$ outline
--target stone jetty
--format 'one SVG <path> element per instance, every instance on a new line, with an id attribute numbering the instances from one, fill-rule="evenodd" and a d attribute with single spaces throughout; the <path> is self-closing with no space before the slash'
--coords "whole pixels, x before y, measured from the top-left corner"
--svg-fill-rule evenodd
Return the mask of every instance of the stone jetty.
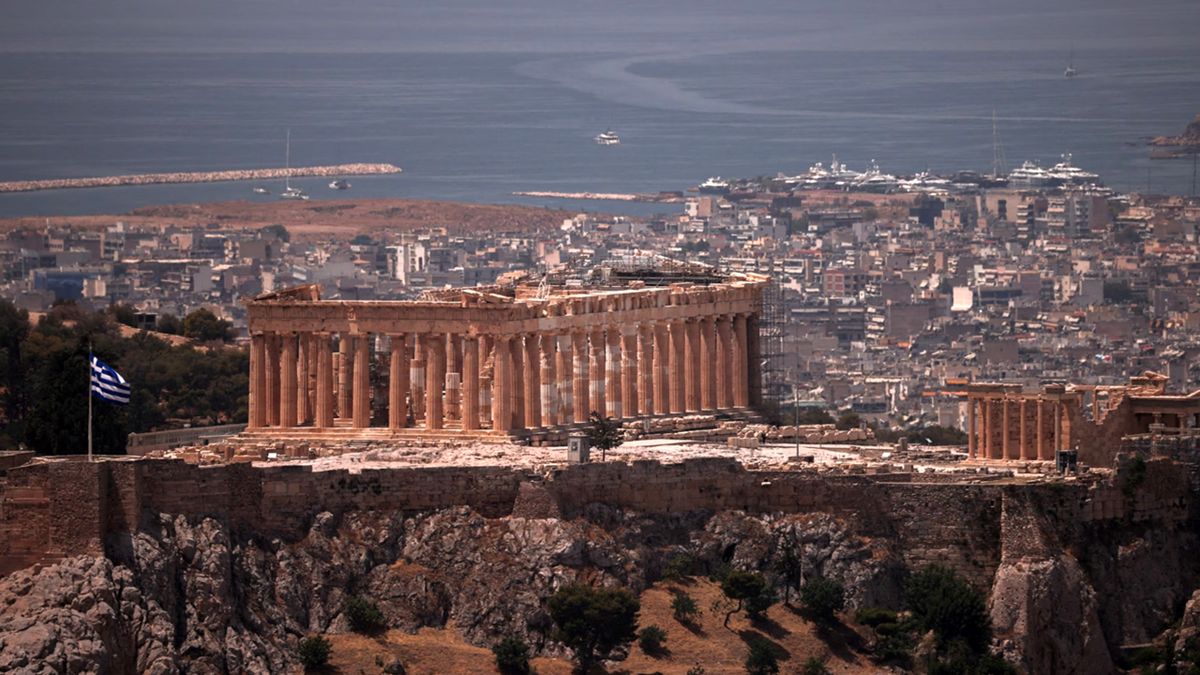
<path id="1" fill-rule="evenodd" d="M 140 185 L 261 180 L 306 177 L 336 177 L 393 174 L 401 173 L 402 169 L 391 164 L 356 163 L 328 166 L 234 170 L 203 172 L 183 172 L 121 175 L 117 176 L 0 182 L 0 193 L 21 192 L 58 189 L 107 187 Z"/>

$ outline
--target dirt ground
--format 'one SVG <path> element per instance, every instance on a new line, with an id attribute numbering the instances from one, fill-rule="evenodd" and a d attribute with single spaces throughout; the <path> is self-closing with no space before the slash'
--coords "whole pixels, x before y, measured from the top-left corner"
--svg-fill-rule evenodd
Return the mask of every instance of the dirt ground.
<path id="1" fill-rule="evenodd" d="M 682 675 L 699 664 L 707 675 L 729 675 L 745 673 L 744 664 L 751 640 L 766 639 L 771 645 L 784 673 L 800 672 L 808 658 L 820 659 L 832 673 L 850 675 L 887 672 L 863 655 L 865 637 L 847 625 L 823 635 L 798 612 L 780 603 L 768 610 L 767 620 L 752 625 L 742 612 L 732 618 L 728 629 L 722 625 L 725 611 L 712 609 L 723 597 L 718 585 L 700 577 L 680 583 L 656 584 L 641 595 L 640 627 L 656 625 L 666 631 L 665 653 L 651 656 L 643 652 L 635 642 L 625 660 L 610 662 L 602 669 L 596 669 L 592 674 L 607 673 Z M 350 634 L 328 636 L 334 645 L 329 672 L 341 674 L 380 673 L 377 658 L 385 664 L 399 657 L 409 675 L 443 675 L 451 673 L 497 673 L 491 650 L 467 644 L 453 629 L 423 629 L 414 635 L 392 630 L 376 638 Z M 694 624 L 684 625 L 673 617 L 671 603 L 676 589 L 692 596 L 701 612 Z M 570 675 L 572 665 L 565 659 L 537 658 L 531 663 L 537 675 Z"/>

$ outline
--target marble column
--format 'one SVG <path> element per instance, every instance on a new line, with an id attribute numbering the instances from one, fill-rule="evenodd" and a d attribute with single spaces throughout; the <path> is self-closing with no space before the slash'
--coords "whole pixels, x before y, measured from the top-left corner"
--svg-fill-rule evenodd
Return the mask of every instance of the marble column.
<path id="1" fill-rule="evenodd" d="M 439 334 L 430 333 L 424 335 L 425 349 L 425 417 L 427 430 L 441 430 L 444 426 L 443 391 L 445 364 L 445 352 L 444 337 Z"/>
<path id="2" fill-rule="evenodd" d="M 561 426 L 571 424 L 574 420 L 573 390 L 574 368 L 572 345 L 572 338 L 570 334 L 561 334 L 554 337 L 557 343 L 556 366 L 556 372 L 558 379 L 558 393 L 559 399 L 558 422 Z"/>
<path id="3" fill-rule="evenodd" d="M 315 426 L 322 428 L 331 428 L 334 424 L 334 391 L 332 336 L 328 333 L 321 333 L 316 335 L 317 366 L 316 409 Z"/>
<path id="4" fill-rule="evenodd" d="M 353 368 L 353 337 L 347 333 L 341 333 L 339 337 L 338 376 L 337 416 L 342 419 L 348 419 L 352 417 L 351 403 L 352 395 L 352 381 L 351 376 Z"/>
<path id="5" fill-rule="evenodd" d="M 1038 459 L 1043 460 L 1046 458 L 1044 438 L 1045 438 L 1044 412 L 1044 402 L 1040 395 L 1037 400 L 1036 423 L 1036 450 Z"/>
<path id="6" fill-rule="evenodd" d="M 685 397 L 686 411 L 693 412 L 701 410 L 701 372 L 703 368 L 701 357 L 700 334 L 700 322 L 696 319 L 688 319 L 685 324 L 685 354 L 684 358 L 685 384 L 686 388 Z"/>
<path id="7" fill-rule="evenodd" d="M 279 336 L 269 332 L 266 336 L 266 384 L 267 426 L 277 427 L 280 423 L 280 403 L 279 399 L 281 370 L 280 369 L 280 343 Z"/>
<path id="8" fill-rule="evenodd" d="M 686 352 L 685 325 L 683 321 L 672 321 L 669 325 L 669 351 L 668 355 L 669 383 L 668 391 L 669 401 L 669 412 L 676 414 L 686 411 L 685 393 L 687 386 L 686 377 L 688 373 L 685 360 Z"/>
<path id="9" fill-rule="evenodd" d="M 606 382 L 605 386 L 606 402 L 606 415 L 615 419 L 620 419 L 624 417 L 624 409 L 621 376 L 622 369 L 621 356 L 621 336 L 617 326 L 610 326 L 604 332 L 606 343 L 606 353 L 605 357 L 606 371 Z"/>
<path id="10" fill-rule="evenodd" d="M 515 335 L 510 339 L 511 377 L 511 414 L 510 429 L 519 429 L 524 427 L 525 417 L 525 407 L 524 402 L 525 398 L 524 355 L 523 336 Z"/>
<path id="11" fill-rule="evenodd" d="M 640 415 L 651 415 L 655 413 L 654 379 L 657 372 L 654 354 L 654 333 L 652 324 L 641 324 L 637 327 L 638 335 L 638 361 L 639 375 L 637 385 L 637 395 Z"/>
<path id="12" fill-rule="evenodd" d="M 729 315 L 723 315 L 716 318 L 717 338 L 717 376 L 716 380 L 717 390 L 717 409 L 728 409 L 733 407 L 733 365 L 732 358 L 733 350 L 732 323 Z"/>
<path id="13" fill-rule="evenodd" d="M 542 423 L 541 403 L 542 399 L 542 391 L 540 347 L 539 335 L 531 332 L 524 337 L 524 372 L 523 376 L 524 392 L 524 427 L 528 429 L 538 428 Z"/>
<path id="14" fill-rule="evenodd" d="M 991 452 L 992 448 L 991 431 L 992 431 L 990 417 L 991 409 L 989 399 L 984 398 L 980 400 L 981 414 L 981 434 L 982 432 L 981 444 L 982 458 L 990 460 L 992 457 Z"/>
<path id="15" fill-rule="evenodd" d="M 734 377 L 733 388 L 734 406 L 741 409 L 749 406 L 748 386 L 749 371 L 748 362 L 748 337 L 747 320 L 745 314 L 737 314 L 734 318 L 734 334 L 736 342 L 732 360 Z"/>
<path id="16" fill-rule="evenodd" d="M 713 410 L 717 408 L 717 359 L 716 332 L 715 319 L 710 316 L 700 318 L 699 325 L 700 347 L 701 360 L 700 381 L 701 407 L 705 410 Z"/>
<path id="17" fill-rule="evenodd" d="M 424 418 L 427 405 L 426 396 L 428 355 L 427 350 L 427 336 L 422 333 L 415 333 L 414 338 L 413 353 L 410 365 L 411 406 L 414 420 Z"/>
<path id="18" fill-rule="evenodd" d="M 354 351 L 352 409 L 353 427 L 358 428 L 369 428 L 371 419 L 370 376 L 370 367 L 371 347 L 368 334 L 358 334 L 354 340 Z"/>
<path id="19" fill-rule="evenodd" d="M 253 334 L 251 338 L 250 361 L 250 395 L 248 403 L 248 428 L 255 429 L 264 427 L 266 423 L 265 386 L 266 374 L 266 352 L 265 339 L 262 334 Z"/>
<path id="20" fill-rule="evenodd" d="M 969 459 L 974 459 L 976 455 L 976 434 L 975 411 L 975 400 L 968 395 L 966 402 L 966 407 L 968 446 L 968 455 Z"/>
<path id="21" fill-rule="evenodd" d="M 279 426 L 287 428 L 296 426 L 297 405 L 296 401 L 297 385 L 297 336 L 292 333 L 281 335 L 282 346 L 280 366 L 281 370 L 280 387 L 280 419 Z"/>
<path id="22" fill-rule="evenodd" d="M 390 338 L 390 350 L 388 404 L 388 425 L 390 429 L 399 429 L 406 426 L 408 413 L 407 406 L 407 397 L 409 386 L 410 366 L 406 346 L 406 336 L 402 334 L 393 334 Z"/>
<path id="23" fill-rule="evenodd" d="M 297 389 L 297 424 L 302 425 L 310 421 L 309 395 L 309 385 L 310 333 L 299 333 L 298 338 Z"/>
<path id="24" fill-rule="evenodd" d="M 479 395 L 480 427 L 491 427 L 492 418 L 494 386 L 496 380 L 494 354 L 494 338 L 490 335 L 480 335 L 479 342 L 479 351 L 480 373 Z"/>
<path id="25" fill-rule="evenodd" d="M 1012 427 L 1010 414 L 1011 402 L 1006 393 L 1002 401 L 1002 458 L 1006 460 L 1013 459 L 1010 446 L 1010 440 Z"/>
<path id="26" fill-rule="evenodd" d="M 638 337 L 636 324 L 622 324 L 620 328 L 622 364 L 621 385 L 621 403 L 623 410 L 623 417 L 632 418 L 639 415 L 638 386 Z"/>
<path id="27" fill-rule="evenodd" d="M 669 328 L 667 323 L 657 323 L 654 327 L 655 344 L 654 357 L 654 409 L 656 414 L 668 414 L 671 409 L 670 403 L 669 384 L 672 378 L 670 370 L 670 357 Z"/>
<path id="28" fill-rule="evenodd" d="M 444 414 L 447 421 L 461 421 L 461 399 L 462 367 L 461 363 L 462 343 L 462 337 L 458 334 L 449 334 L 446 339 L 446 361 Z"/>
<path id="29" fill-rule="evenodd" d="M 463 398 L 462 427 L 464 431 L 472 431 L 480 429 L 480 368 L 479 339 L 471 334 L 463 337 L 462 345 L 463 349 Z"/>
<path id="30" fill-rule="evenodd" d="M 582 332 L 576 332 L 572 334 L 574 364 L 573 392 L 574 420 L 577 423 L 587 422 L 590 411 L 590 401 L 588 381 L 588 345 L 587 334 Z"/>
<path id="31" fill-rule="evenodd" d="M 1022 397 L 1019 403 L 1019 456 L 1021 460 L 1028 460 L 1033 459 L 1030 446 L 1027 437 L 1027 410 L 1026 399 Z"/>
<path id="32" fill-rule="evenodd" d="M 1055 400 L 1053 406 L 1053 434 L 1054 432 L 1053 454 L 1052 458 L 1056 459 L 1058 451 L 1062 450 L 1062 421 L 1061 417 L 1062 405 L 1060 400 Z"/>
<path id="33" fill-rule="evenodd" d="M 541 421 L 540 426 L 547 428 L 557 426 L 559 418 L 559 382 L 556 371 L 556 355 L 557 336 L 547 333 L 537 335 L 538 351 L 538 361 L 540 369 Z"/>
<path id="34" fill-rule="evenodd" d="M 493 343 L 493 367 L 494 379 L 493 383 L 492 426 L 495 431 L 508 431 L 511 427 L 511 338 L 507 336 L 495 336 Z"/>
<path id="35" fill-rule="evenodd" d="M 307 395 L 308 405 L 308 420 L 315 425 L 316 419 L 317 393 L 317 380 L 319 364 L 319 346 L 320 334 L 310 332 L 307 334 L 309 346 L 308 387 Z"/>
<path id="36" fill-rule="evenodd" d="M 605 333 L 602 328 L 591 331 L 589 339 L 589 350 L 590 354 L 589 363 L 589 417 L 591 412 L 595 412 L 602 416 L 606 414 L 605 402 L 606 398 L 605 375 L 605 352 L 606 346 Z"/>

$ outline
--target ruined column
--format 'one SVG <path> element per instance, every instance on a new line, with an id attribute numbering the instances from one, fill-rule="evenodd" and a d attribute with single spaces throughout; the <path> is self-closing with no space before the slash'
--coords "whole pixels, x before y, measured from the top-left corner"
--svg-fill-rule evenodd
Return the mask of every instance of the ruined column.
<path id="1" fill-rule="evenodd" d="M 736 341 L 732 360 L 733 366 L 733 386 L 734 406 L 740 408 L 748 407 L 749 403 L 748 388 L 749 369 L 748 364 L 748 332 L 746 314 L 737 314 L 734 318 L 734 333 Z"/>
<path id="2" fill-rule="evenodd" d="M 348 333 L 340 333 L 339 338 L 339 349 L 338 362 L 339 366 L 338 381 L 337 416 L 342 419 L 348 419 L 352 417 L 351 402 L 351 379 L 353 352 L 353 339 Z"/>
<path id="3" fill-rule="evenodd" d="M 621 377 L 622 370 L 621 353 L 621 336 L 617 327 L 612 326 L 605 329 L 604 334 L 606 341 L 606 353 L 605 357 L 606 373 L 605 395 L 606 399 L 606 415 L 618 419 L 624 418 L 623 395 Z"/>
<path id="4" fill-rule="evenodd" d="M 310 350 L 310 334 L 302 332 L 298 336 L 297 393 L 297 407 L 296 412 L 297 424 L 302 425 L 309 421 L 311 413 L 309 405 L 309 372 Z"/>
<path id="5" fill-rule="evenodd" d="M 571 424 L 574 420 L 573 390 L 574 368 L 574 362 L 572 348 L 572 338 L 570 334 L 559 334 L 555 339 L 557 343 L 556 368 L 558 379 L 559 410 L 558 422 L 561 426 Z"/>
<path id="6" fill-rule="evenodd" d="M 1037 399 L 1036 428 L 1036 444 L 1037 458 L 1040 460 L 1046 460 L 1046 455 L 1044 445 L 1045 432 L 1044 417 L 1044 401 L 1040 395 Z"/>
<path id="7" fill-rule="evenodd" d="M 548 333 L 542 333 L 537 336 L 538 350 L 538 361 L 540 369 L 541 419 L 540 426 L 547 428 L 557 426 L 559 419 L 559 382 L 556 372 L 556 349 L 558 337 Z"/>
<path id="8" fill-rule="evenodd" d="M 371 409 L 370 386 L 370 365 L 371 347 L 368 334 L 358 334 L 354 340 L 354 354 L 352 406 L 353 427 L 358 428 L 366 428 L 370 426 Z"/>
<path id="9" fill-rule="evenodd" d="M 413 355 L 410 364 L 410 378 L 412 411 L 415 420 L 424 418 L 427 404 L 426 398 L 428 357 L 427 348 L 427 335 L 417 332 L 414 336 Z"/>
<path id="10" fill-rule="evenodd" d="M 480 429 L 480 368 L 479 339 L 472 335 L 465 335 L 462 342 L 463 354 L 463 396 L 462 427 L 464 431 L 472 431 Z"/>
<path id="11" fill-rule="evenodd" d="M 991 412 L 990 399 L 985 397 L 980 400 L 981 411 L 982 453 L 982 458 L 991 460 L 992 456 L 991 451 L 992 447 L 991 438 L 991 423 L 990 416 Z"/>
<path id="12" fill-rule="evenodd" d="M 671 379 L 670 364 L 669 328 L 667 323 L 661 322 L 654 325 L 655 344 L 654 359 L 654 392 L 655 414 L 668 414 L 671 410 L 669 392 Z"/>
<path id="13" fill-rule="evenodd" d="M 671 321 L 669 325 L 669 346 L 668 359 L 669 381 L 668 391 L 669 401 L 669 411 L 674 414 L 683 413 L 686 409 L 685 394 L 687 387 L 686 377 L 688 373 L 685 359 L 686 355 L 686 333 L 684 321 Z"/>
<path id="14" fill-rule="evenodd" d="M 249 393 L 248 428 L 252 429 L 263 428 L 266 424 L 266 406 L 265 402 L 266 386 L 266 348 L 264 335 L 260 333 L 251 335 Z"/>
<path id="15" fill-rule="evenodd" d="M 462 346 L 462 337 L 458 334 L 449 334 L 446 339 L 446 363 L 444 412 L 446 420 L 460 421 L 461 417 L 461 392 L 462 370 L 461 360 Z"/>
<path id="16" fill-rule="evenodd" d="M 523 336 L 515 335 L 510 339 L 511 377 L 511 416 L 510 429 L 519 429 L 524 428 L 525 418 L 525 407 L 524 402 L 525 398 L 524 355 Z"/>
<path id="17" fill-rule="evenodd" d="M 315 425 L 321 428 L 331 428 L 334 424 L 334 391 L 332 336 L 328 333 L 319 333 L 316 342 L 317 360 L 316 410 Z"/>
<path id="18" fill-rule="evenodd" d="M 976 435 L 975 412 L 975 400 L 968 394 L 966 402 L 966 407 L 968 446 L 968 459 L 974 459 L 976 455 Z"/>
<path id="19" fill-rule="evenodd" d="M 424 335 L 426 360 L 425 367 L 425 414 L 427 430 L 441 430 L 444 426 L 443 392 L 442 388 L 445 376 L 445 351 L 444 338 L 441 334 L 431 333 Z"/>
<path id="20" fill-rule="evenodd" d="M 638 356 L 639 376 L 637 386 L 637 395 L 640 415 L 651 415 L 655 413 L 655 389 L 654 380 L 657 373 L 657 369 L 654 354 L 654 330 L 652 324 L 642 324 L 637 327 L 638 335 Z"/>
<path id="21" fill-rule="evenodd" d="M 1062 405 L 1060 399 L 1055 399 L 1053 407 L 1053 414 L 1054 418 L 1053 425 L 1054 451 L 1053 458 L 1057 458 L 1057 452 L 1063 449 L 1061 444 L 1062 436 Z"/>
<path id="22" fill-rule="evenodd" d="M 685 405 L 687 411 L 693 412 L 701 410 L 701 381 L 700 374 L 703 367 L 701 360 L 700 333 L 700 325 L 698 319 L 688 319 L 684 325 L 685 335 L 685 354 L 684 358 L 685 384 Z"/>
<path id="23" fill-rule="evenodd" d="M 580 331 L 572 334 L 574 365 L 573 396 L 574 406 L 574 421 L 578 423 L 587 422 L 590 411 L 590 402 L 588 380 L 588 343 L 586 334 Z"/>
<path id="24" fill-rule="evenodd" d="M 280 340 L 278 334 L 269 333 L 265 335 L 266 345 L 266 380 L 267 426 L 278 427 L 280 423 L 280 379 L 281 375 L 280 362 Z"/>
<path id="25" fill-rule="evenodd" d="M 495 336 L 493 343 L 493 364 L 494 380 L 493 384 L 492 421 L 493 431 L 508 431 L 511 427 L 511 377 L 511 338 L 507 336 Z"/>
<path id="26" fill-rule="evenodd" d="M 716 379 L 717 389 L 717 409 L 728 409 L 733 407 L 733 365 L 732 356 L 733 352 L 732 321 L 728 315 L 723 315 L 716 318 L 717 338 L 717 375 Z"/>
<path id="27" fill-rule="evenodd" d="M 1033 459 L 1027 439 L 1027 414 L 1026 397 L 1021 397 L 1019 404 L 1019 456 L 1021 460 L 1028 460 Z"/>
<path id="28" fill-rule="evenodd" d="M 390 338 L 389 395 L 388 402 L 389 410 L 388 427 L 393 430 L 405 427 L 407 422 L 407 397 L 409 386 L 409 372 L 410 366 L 406 346 L 406 336 L 402 334 L 393 334 Z"/>
<path id="29" fill-rule="evenodd" d="M 309 353 L 308 380 L 307 394 L 308 406 L 308 420 L 315 425 L 316 421 L 317 391 L 317 380 L 319 364 L 319 342 L 321 335 L 312 332 L 308 333 Z"/>
<path id="30" fill-rule="evenodd" d="M 297 399 L 297 339 L 295 334 L 289 333 L 281 336 L 282 345 L 281 366 L 281 378 L 279 388 L 280 406 L 280 426 L 285 428 L 296 427 Z"/>
<path id="31" fill-rule="evenodd" d="M 748 314 L 747 319 L 747 347 L 748 369 L 748 404 L 752 407 L 761 407 L 763 392 L 760 323 L 758 314 Z"/>
<path id="32" fill-rule="evenodd" d="M 624 418 L 632 418 L 639 415 L 638 386 L 638 341 L 637 328 L 635 324 L 626 323 L 621 325 L 620 330 L 622 345 L 621 405 Z"/>
<path id="33" fill-rule="evenodd" d="M 605 386 L 605 352 L 606 346 L 605 333 L 603 329 L 596 329 L 591 332 L 589 340 L 590 359 L 589 380 L 589 400 L 590 406 L 589 413 L 596 412 L 602 416 L 606 415 L 605 399 L 606 395 Z"/>
<path id="34" fill-rule="evenodd" d="M 702 317 L 699 321 L 700 353 L 701 362 L 700 367 L 700 383 L 701 407 L 705 410 L 713 410 L 717 408 L 717 363 L 716 332 L 715 321 L 712 316 Z"/>
<path id="35" fill-rule="evenodd" d="M 1011 424 L 1010 413 L 1011 402 L 1007 393 L 1002 400 L 1002 459 L 1009 460 L 1013 458 L 1010 449 Z"/>
<path id="36" fill-rule="evenodd" d="M 480 422 L 481 427 L 491 427 L 494 393 L 494 384 L 496 380 L 494 356 L 494 338 L 490 335 L 480 335 L 479 342 L 480 382 L 479 389 L 479 400 Z"/>
<path id="37" fill-rule="evenodd" d="M 524 343 L 524 375 L 523 379 L 524 389 L 524 428 L 533 429 L 540 427 L 542 421 L 541 404 L 542 386 L 541 375 L 540 342 L 538 334 L 530 333 L 525 336 Z"/>

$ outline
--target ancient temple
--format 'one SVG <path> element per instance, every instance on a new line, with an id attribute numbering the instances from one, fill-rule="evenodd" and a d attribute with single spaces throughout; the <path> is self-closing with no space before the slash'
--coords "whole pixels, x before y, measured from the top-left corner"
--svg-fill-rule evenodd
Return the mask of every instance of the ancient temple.
<path id="1" fill-rule="evenodd" d="M 563 428 L 586 422 L 593 411 L 619 419 L 748 409 L 761 403 L 759 324 L 766 276 L 737 275 L 705 282 L 674 283 L 654 288 L 637 281 L 586 288 L 518 286 L 464 288 L 430 293 L 415 301 L 364 301 L 322 300 L 318 286 L 304 286 L 259 296 L 247 303 L 251 348 L 249 430 L 302 438 L 326 435 L 383 437 L 412 435 L 523 435 L 531 430 Z"/>

